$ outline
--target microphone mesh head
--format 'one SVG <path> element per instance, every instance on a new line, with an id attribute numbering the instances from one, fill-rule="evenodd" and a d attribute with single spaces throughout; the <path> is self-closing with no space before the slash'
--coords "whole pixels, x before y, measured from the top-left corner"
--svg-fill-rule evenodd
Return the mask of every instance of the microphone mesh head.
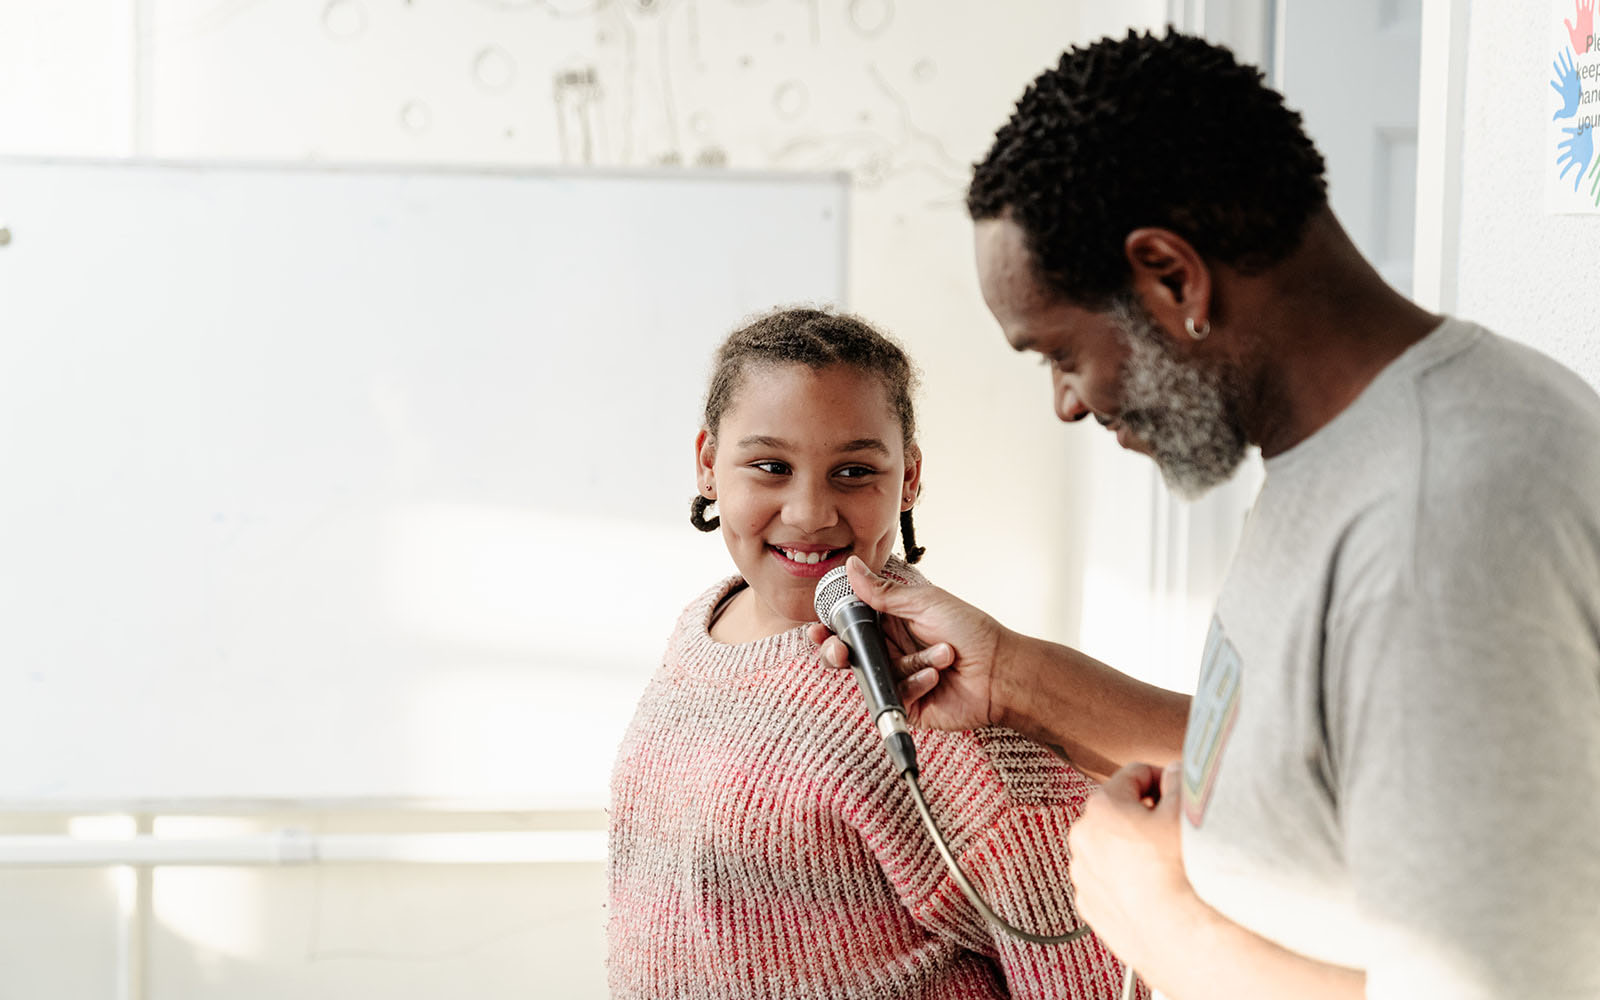
<path id="1" fill-rule="evenodd" d="M 819 580 L 815 590 L 814 607 L 820 621 L 831 626 L 832 612 L 843 603 L 857 599 L 850 585 L 845 567 L 841 565 L 829 571 Z"/>

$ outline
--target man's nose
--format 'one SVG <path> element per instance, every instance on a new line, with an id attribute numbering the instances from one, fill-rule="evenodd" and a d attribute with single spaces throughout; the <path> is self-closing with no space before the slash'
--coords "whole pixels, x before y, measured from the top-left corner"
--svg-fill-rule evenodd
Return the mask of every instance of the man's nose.
<path id="1" fill-rule="evenodd" d="M 1059 419 L 1065 422 L 1077 422 L 1088 416 L 1091 411 L 1083 402 L 1076 380 L 1071 376 L 1058 370 L 1054 372 L 1052 378 L 1054 409 Z"/>

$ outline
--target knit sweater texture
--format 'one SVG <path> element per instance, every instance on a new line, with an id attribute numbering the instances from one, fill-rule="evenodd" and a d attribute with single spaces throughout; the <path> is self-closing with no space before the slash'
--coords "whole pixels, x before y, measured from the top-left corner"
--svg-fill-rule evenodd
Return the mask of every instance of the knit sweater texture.
<path id="1" fill-rule="evenodd" d="M 753 643 L 721 644 L 707 632 L 713 611 L 741 581 L 737 576 L 710 589 L 684 611 L 624 738 L 613 772 L 609 864 L 608 979 L 615 1000 L 797 1000 L 801 998 L 1116 998 L 1123 968 L 1092 934 L 1061 947 L 1026 944 L 986 924 L 950 877 L 903 784 L 889 764 L 850 672 L 827 668 L 801 627 Z M 1011 730 L 992 728 L 960 733 L 915 732 L 924 792 L 956 858 L 993 909 L 1013 925 L 1055 935 L 1078 926 L 1068 876 L 1067 832 L 1094 786 L 1082 774 Z M 885 573 L 902 581 L 921 582 L 907 564 L 891 559 Z"/>

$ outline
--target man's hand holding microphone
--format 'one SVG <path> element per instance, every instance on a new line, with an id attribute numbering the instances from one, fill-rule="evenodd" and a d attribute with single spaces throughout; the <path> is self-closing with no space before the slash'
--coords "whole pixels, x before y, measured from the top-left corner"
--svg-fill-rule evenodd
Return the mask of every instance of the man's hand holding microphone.
<path id="1" fill-rule="evenodd" d="M 1161 941 L 1171 933 L 1170 920 L 1202 920 L 1208 908 L 1196 898 L 1183 872 L 1180 847 L 1178 759 L 1189 698 L 1139 682 L 1075 650 L 1017 633 L 977 608 L 936 586 L 900 584 L 874 574 L 855 556 L 845 566 L 854 595 L 878 612 L 908 720 L 914 727 L 956 730 L 1003 725 L 1055 750 L 1103 784 L 1072 829 L 1073 875 L 1079 913 L 1118 955 L 1160 983 Z M 840 669 L 849 667 L 849 648 L 824 625 L 816 622 L 807 631 L 827 665 Z"/>
<path id="2" fill-rule="evenodd" d="M 997 714 L 992 694 L 997 656 L 1003 643 L 1017 637 L 987 614 L 935 586 L 901 584 L 876 575 L 854 556 L 847 563 L 848 578 L 855 596 L 879 612 L 883 634 L 900 676 L 900 693 L 913 726 L 957 731 L 994 725 L 1025 731 Z M 809 627 L 809 637 L 821 647 L 824 662 L 840 670 L 849 666 L 849 648 L 823 624 L 817 622 Z"/>

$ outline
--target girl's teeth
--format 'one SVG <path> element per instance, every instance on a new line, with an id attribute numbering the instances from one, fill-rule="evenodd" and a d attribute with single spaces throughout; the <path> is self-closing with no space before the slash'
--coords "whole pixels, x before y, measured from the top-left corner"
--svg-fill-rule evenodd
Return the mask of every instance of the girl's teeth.
<path id="1" fill-rule="evenodd" d="M 825 558 L 825 553 L 817 552 L 804 553 L 783 549 L 784 554 L 793 561 L 800 563 L 811 565 L 817 564 Z"/>

